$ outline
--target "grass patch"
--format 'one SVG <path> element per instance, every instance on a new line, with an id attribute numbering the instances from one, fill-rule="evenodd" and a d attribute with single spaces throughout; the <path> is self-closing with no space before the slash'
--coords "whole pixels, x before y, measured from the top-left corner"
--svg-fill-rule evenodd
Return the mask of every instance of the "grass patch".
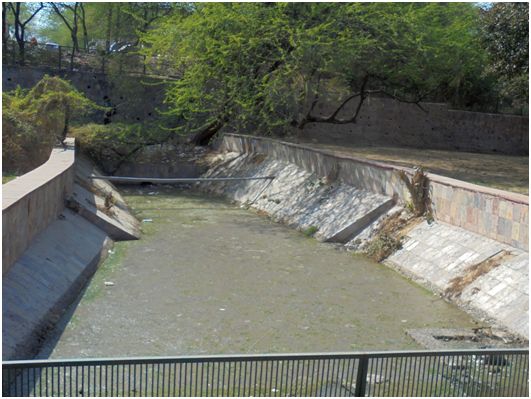
<path id="1" fill-rule="evenodd" d="M 92 301 L 100 296 L 105 288 L 104 282 L 108 281 L 112 281 L 112 277 L 115 271 L 122 265 L 129 242 L 117 242 L 107 258 L 94 275 L 88 286 L 87 290 L 83 296 L 82 301 Z"/>
<path id="2" fill-rule="evenodd" d="M 318 227 L 314 226 L 309 226 L 309 227 L 305 229 L 302 231 L 305 236 L 308 237 L 313 237 L 318 230 Z"/>
<path id="3" fill-rule="evenodd" d="M 12 180 L 13 180 L 18 177 L 18 175 L 14 173 L 8 172 L 3 172 L 2 175 L 2 184 L 4 184 Z"/>

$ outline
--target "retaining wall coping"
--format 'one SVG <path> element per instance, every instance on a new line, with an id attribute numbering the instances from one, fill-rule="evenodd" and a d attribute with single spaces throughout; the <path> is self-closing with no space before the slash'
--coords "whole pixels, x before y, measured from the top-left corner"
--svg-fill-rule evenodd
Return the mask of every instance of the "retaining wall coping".
<path id="1" fill-rule="evenodd" d="M 33 170 L 3 185 L 2 190 L 2 210 L 4 211 L 24 197 L 42 187 L 62 173 L 74 164 L 75 159 L 74 140 L 72 137 L 65 140 L 66 148 L 54 148 L 51 153 L 50 158 L 44 164 Z"/>
<path id="2" fill-rule="evenodd" d="M 404 171 L 410 174 L 414 174 L 414 169 L 401 166 L 388 164 L 381 162 L 357 157 L 347 154 L 326 149 L 322 149 L 316 148 L 310 145 L 287 142 L 278 139 L 239 134 L 235 133 L 224 133 L 227 135 L 246 138 L 272 142 L 292 147 L 310 151 L 324 155 L 332 156 L 344 160 L 349 160 L 388 170 Z M 427 173 L 428 178 L 433 182 L 473 192 L 476 192 L 504 199 L 513 202 L 529 205 L 529 197 L 525 195 L 479 185 L 448 177 L 431 173 Z"/>

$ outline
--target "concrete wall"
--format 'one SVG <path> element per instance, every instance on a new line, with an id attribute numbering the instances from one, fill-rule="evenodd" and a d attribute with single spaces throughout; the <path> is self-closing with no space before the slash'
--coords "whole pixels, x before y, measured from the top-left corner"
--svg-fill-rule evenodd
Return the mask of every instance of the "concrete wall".
<path id="1" fill-rule="evenodd" d="M 309 124 L 304 131 L 304 136 L 325 143 L 346 143 L 360 145 L 400 146 L 488 153 L 500 153 L 512 155 L 524 155 L 529 153 L 528 147 L 529 141 L 528 117 L 520 116 L 449 110 L 446 104 L 422 103 L 423 110 L 412 104 L 401 103 L 387 98 L 369 97 L 363 106 L 358 121 L 354 124 L 337 125 L 333 124 Z M 333 104 L 318 104 L 315 114 L 328 115 L 334 111 Z M 340 113 L 341 117 L 352 114 L 358 102 L 353 101 Z"/>
<path id="2" fill-rule="evenodd" d="M 100 174 L 88 159 L 82 158 L 74 161 L 74 140 L 69 138 L 67 149 L 55 149 L 47 163 L 3 186 L 3 261 L 2 296 L 3 302 L 2 355 L 4 360 L 32 358 L 39 350 L 49 332 L 76 298 L 113 245 L 113 240 L 139 239 L 140 231 L 139 223 L 130 212 L 118 191 L 109 183 L 103 180 L 91 180 L 88 176 Z M 114 198 L 111 206 L 105 205 L 105 198 Z"/>
<path id="3" fill-rule="evenodd" d="M 64 200 L 72 193 L 74 177 L 74 156 L 75 152 L 73 140 L 69 140 L 67 149 L 53 149 L 48 161 L 39 167 L 24 175 L 3 185 L 2 196 L 2 236 L 3 244 L 2 267 L 3 276 L 26 249 L 33 238 L 47 227 L 50 223 L 56 219 L 64 207 Z"/>
<path id="4" fill-rule="evenodd" d="M 110 117 L 113 122 L 125 122 L 129 123 L 149 121 L 158 117 L 156 109 L 164 109 L 163 101 L 165 89 L 165 85 L 158 79 L 133 77 L 127 75 L 110 77 L 104 74 L 98 73 L 60 71 L 43 68 L 2 66 L 2 90 L 7 91 L 15 89 L 18 85 L 23 88 L 31 88 L 46 74 L 63 78 L 71 82 L 75 88 L 82 92 L 90 99 L 101 105 L 106 105 L 107 98 L 116 109 L 116 113 Z M 86 116 L 87 120 L 93 121 L 97 123 L 103 123 L 104 117 L 104 111 L 98 111 Z"/>
<path id="5" fill-rule="evenodd" d="M 527 196 L 489 188 L 433 174 L 428 174 L 430 181 L 430 190 L 434 215 L 436 219 L 515 247 L 528 252 L 529 200 Z M 289 162 L 323 177 L 333 174 L 343 183 L 395 198 L 403 202 L 409 201 L 409 193 L 405 185 L 396 174 L 399 169 L 411 175 L 414 170 L 334 153 L 329 150 L 319 150 L 308 146 L 283 142 L 277 140 L 233 134 L 225 134 L 218 145 L 221 150 L 245 153 L 262 153 L 277 159 Z"/>

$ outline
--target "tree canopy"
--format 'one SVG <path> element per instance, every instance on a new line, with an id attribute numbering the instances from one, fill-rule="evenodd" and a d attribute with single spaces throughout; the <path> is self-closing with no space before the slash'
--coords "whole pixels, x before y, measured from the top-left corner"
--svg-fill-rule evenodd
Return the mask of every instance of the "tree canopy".
<path id="1" fill-rule="evenodd" d="M 462 109 L 488 111 L 527 112 L 528 62 L 528 5 L 524 3 L 494 3 L 487 6 L 474 3 L 112 3 L 28 3 L 21 6 L 21 21 L 26 21 L 36 9 L 39 15 L 27 24 L 28 31 L 42 39 L 81 48 L 99 49 L 108 53 L 126 48 L 144 55 L 150 64 L 171 65 L 172 70 L 180 70 L 181 78 L 170 85 L 167 92 L 168 113 L 181 121 L 174 129 L 180 132 L 195 132 L 194 142 L 207 142 L 220 129 L 237 129 L 270 134 L 284 134 L 290 131 L 300 131 L 309 123 L 343 124 L 355 122 L 367 98 L 371 96 L 386 96 L 421 106 L 420 101 L 442 101 Z M 334 103 L 337 108 L 328 115 L 318 115 L 316 105 L 324 102 Z M 5 12 L 4 25 L 13 26 L 14 12 Z M 10 3 L 9 9 L 15 10 L 18 3 Z"/>
<path id="2" fill-rule="evenodd" d="M 229 123 L 235 128 L 257 129 L 265 133 L 283 132 L 289 127 L 302 128 L 308 122 L 333 123 L 354 123 L 365 98 L 378 94 L 417 104 L 423 99 L 438 99 L 464 103 L 470 100 L 471 87 L 481 74 L 488 53 L 480 46 L 478 19 L 480 10 L 472 4 L 454 3 L 303 3 L 237 3 L 227 4 L 197 4 L 194 12 L 168 15 L 154 28 L 142 35 L 143 51 L 147 56 L 167 59 L 183 71 L 183 77 L 169 89 L 167 98 L 173 114 L 183 118 L 182 130 L 196 129 L 201 132 L 197 139 L 202 140 Z M 325 117 L 315 116 L 312 112 L 316 102 L 326 98 L 334 98 L 340 102 L 336 111 Z M 342 115 L 343 107 L 356 98 L 359 105 L 354 114 Z"/>

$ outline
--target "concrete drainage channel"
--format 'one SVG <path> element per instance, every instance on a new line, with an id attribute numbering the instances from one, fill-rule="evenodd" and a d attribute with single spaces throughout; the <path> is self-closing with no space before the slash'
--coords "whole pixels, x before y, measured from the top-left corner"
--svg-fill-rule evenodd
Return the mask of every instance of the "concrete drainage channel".
<path id="1" fill-rule="evenodd" d="M 528 340 L 528 268 L 527 235 L 517 234 L 528 230 L 528 197 L 489 189 L 432 175 L 430 184 L 435 220 L 418 222 L 405 230 L 401 248 L 390 254 L 384 263 L 464 309 L 478 319 L 523 339 Z M 341 243 L 345 248 L 356 250 L 371 240 L 388 219 L 403 212 L 410 197 L 407 189 L 397 176 L 397 171 L 403 169 L 357 159 L 345 159 L 328 153 L 274 140 L 237 135 L 226 135 L 218 145 L 219 152 L 210 156 L 210 167 L 204 177 L 276 175 L 276 179 L 269 181 L 212 182 L 200 185 L 200 189 L 222 195 L 244 206 L 251 207 L 265 213 L 275 220 L 303 231 L 310 231 L 320 241 Z M 507 224 L 508 216 L 513 224 L 507 235 L 498 234 L 499 241 L 478 233 L 490 219 Z M 457 203 L 451 206 L 451 215 L 447 216 L 439 203 L 446 204 L 439 196 L 446 196 L 449 183 Z M 468 221 L 459 223 L 467 229 L 446 222 L 459 222 L 459 213 Z M 476 215 L 474 220 L 469 218 L 470 214 Z M 484 220 L 479 220 L 478 215 L 483 215 Z"/>
<path id="2" fill-rule="evenodd" d="M 219 152 L 208 155 L 208 168 L 203 178 L 230 178 L 224 181 L 205 181 L 196 187 L 204 192 L 223 195 L 245 207 L 251 207 L 291 227 L 307 232 L 320 241 L 335 243 L 345 248 L 355 249 L 372 239 L 386 219 L 403 211 L 407 194 L 388 170 L 371 169 L 365 164 L 365 170 L 353 168 L 351 172 L 362 183 L 356 185 L 344 178 L 347 167 L 343 159 L 335 168 L 321 163 L 318 157 L 291 162 L 285 161 L 291 149 L 281 147 L 265 154 L 246 149 L 234 152 L 228 135 L 227 142 L 221 144 Z M 88 160 L 78 157 L 76 161 L 77 170 L 65 207 L 57 213 L 58 218 L 29 240 L 31 244 L 4 273 L 4 304 L 4 358 L 29 358 L 46 333 L 81 289 L 103 257 L 112 241 L 138 238 L 138 221 L 132 217 L 119 193 L 106 181 L 87 179 L 95 170 Z M 420 343 L 434 347 L 452 341 L 502 347 L 527 345 L 528 254 L 525 249 L 514 247 L 459 227 L 436 220 L 432 223 L 423 222 L 410 227 L 402 247 L 387 259 L 386 264 L 396 269 L 457 304 L 475 316 L 492 324 L 495 328 L 490 331 L 467 331 L 414 330 L 409 334 Z M 19 301 L 25 291 L 39 296 L 39 307 Z M 56 275 L 41 275 L 44 265 L 55 270 Z M 77 267 L 63 271 L 59 265 L 66 261 Z M 242 176 L 252 178 L 245 180 L 230 180 Z M 80 256 L 78 248 L 84 248 L 86 255 Z M 51 299 L 51 286 L 58 294 Z M 274 179 L 251 179 L 275 176 Z M 65 231 L 64 223 L 73 226 Z M 57 241 L 66 244 L 57 247 Z M 87 240 L 91 236 L 99 238 Z"/>

